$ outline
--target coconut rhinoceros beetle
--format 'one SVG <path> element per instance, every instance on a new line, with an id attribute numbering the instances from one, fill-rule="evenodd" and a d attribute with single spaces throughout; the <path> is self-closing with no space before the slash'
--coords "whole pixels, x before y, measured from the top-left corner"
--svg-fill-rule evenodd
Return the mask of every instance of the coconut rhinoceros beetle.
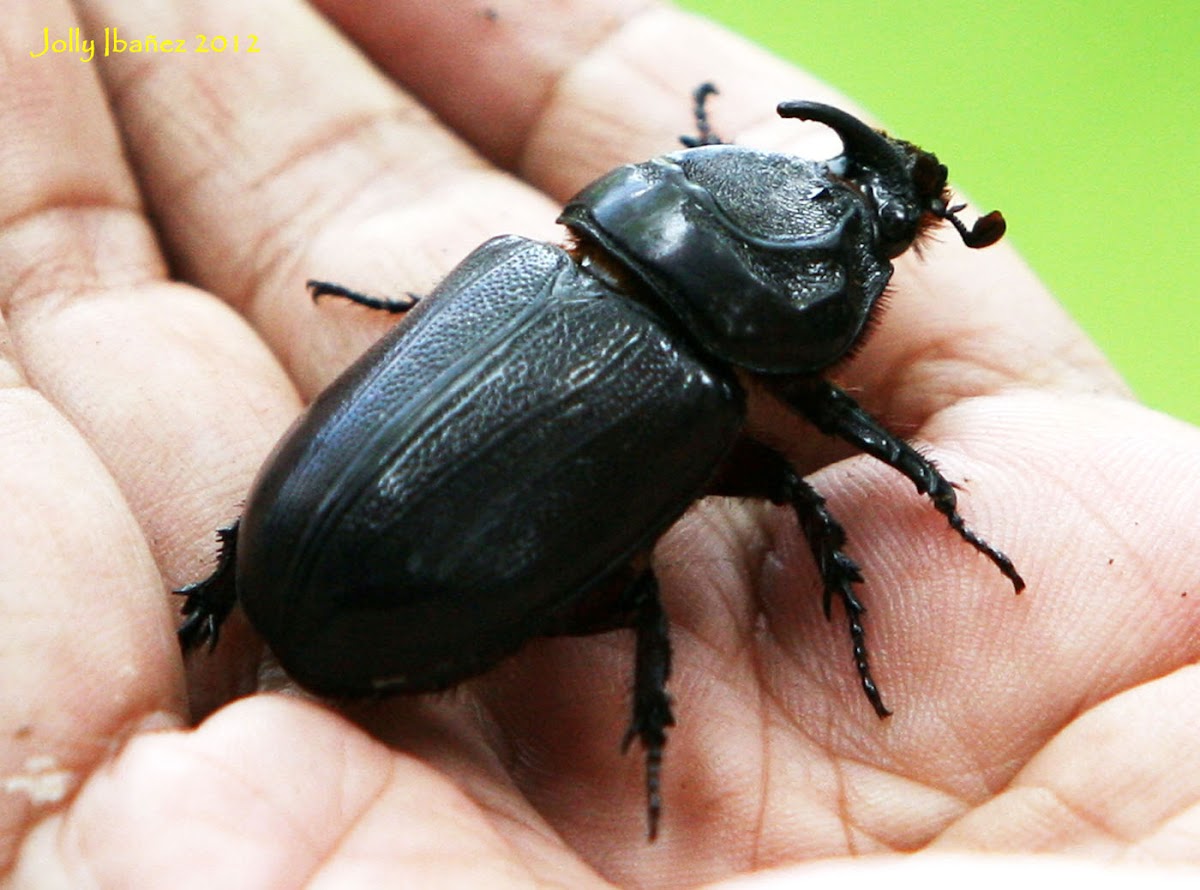
<path id="1" fill-rule="evenodd" d="M 217 568 L 210 578 L 186 588 L 180 639 L 185 650 L 216 639 L 220 624 L 238 601 L 290 676 L 314 692 L 338 696 L 441 690 L 482 672 L 535 636 L 631 628 L 637 633 L 632 718 L 623 744 L 639 739 L 645 751 L 650 838 L 657 831 L 661 756 L 672 714 L 666 686 L 671 664 L 667 623 L 647 556 L 655 541 L 696 499 L 711 492 L 764 497 L 793 508 L 821 573 L 826 615 L 835 596 L 847 612 L 853 656 L 867 698 L 879 716 L 888 714 L 870 673 L 856 585 L 862 574 L 844 550 L 845 534 L 817 492 L 774 450 L 758 442 L 745 447 L 747 387 L 762 387 L 817 426 L 885 462 L 910 479 L 967 542 L 994 563 L 1019 591 L 1024 584 L 1008 558 L 964 526 L 952 486 L 926 458 L 873 420 L 850 396 L 820 376 L 860 341 L 899 255 L 929 226 L 947 220 L 972 249 L 991 245 L 1005 232 L 1002 215 L 992 211 L 967 229 L 948 202 L 945 169 L 932 154 L 872 129 L 844 111 L 812 101 L 784 102 L 779 115 L 823 123 L 840 137 L 844 152 L 830 161 L 815 161 L 723 143 L 710 131 L 704 107 L 712 86 L 696 91 L 697 137 L 682 137 L 686 149 L 607 173 L 568 202 L 559 219 L 575 237 L 567 248 L 511 236 L 494 238 L 475 250 L 425 299 L 380 300 L 331 284 L 309 282 L 315 296 L 332 294 L 408 315 L 317 398 L 276 448 L 254 484 L 240 521 L 222 530 Z M 753 452 L 753 467 L 732 472 L 732 456 Z"/>

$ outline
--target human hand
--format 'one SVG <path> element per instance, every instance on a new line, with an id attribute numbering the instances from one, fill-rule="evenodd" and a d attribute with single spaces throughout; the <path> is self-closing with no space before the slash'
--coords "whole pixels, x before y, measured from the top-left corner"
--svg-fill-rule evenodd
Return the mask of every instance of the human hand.
<path id="1" fill-rule="evenodd" d="M 655 556 L 675 642 L 675 726 L 666 753 L 662 837 L 646 845 L 640 762 L 617 751 L 628 710 L 631 635 L 543 640 L 456 692 L 331 709 L 299 698 L 259 694 L 223 707 L 196 731 L 185 724 L 253 686 L 260 653 L 245 627 L 230 626 L 215 654 L 194 656 L 187 678 L 173 635 L 179 603 L 165 592 L 206 574 L 215 528 L 236 513 L 258 465 L 300 408 L 388 324 L 356 307 L 310 306 L 302 282 L 316 276 L 373 291 L 425 291 L 486 236 L 508 231 L 555 240 L 560 202 L 608 168 L 673 149 L 676 134 L 691 131 L 689 90 L 710 78 L 723 88 L 710 113 L 724 138 L 809 154 L 822 131 L 772 119 L 780 98 L 839 99 L 819 84 L 706 24 L 645 4 L 571 4 L 496 12 L 474 4 L 321 4 L 346 37 L 297 4 L 80 2 L 77 13 L 90 35 L 184 37 L 188 54 L 33 57 L 45 28 L 63 38 L 77 22 L 65 5 L 13 3 L 3 26 L 0 283 L 4 315 L 0 490 L 10 525 L 0 540 L 0 607 L 6 617 L 3 688 L 4 852 L 20 880 L 87 877 L 99 886 L 463 884 L 688 884 L 855 853 L 1057 851 L 1193 862 L 1185 827 L 1200 784 L 1190 751 L 1200 716 L 1196 691 L 1199 433 L 1135 404 L 1110 368 L 1006 245 L 970 252 L 954 236 L 900 261 L 882 323 L 837 379 L 965 485 L 960 508 L 974 528 L 1013 557 L 1029 586 L 1021 597 L 890 469 L 843 451 L 788 416 L 769 420 L 846 526 L 862 569 L 873 667 L 894 716 L 880 722 L 860 695 L 842 625 L 825 623 L 815 571 L 788 511 L 716 498 L 699 504 L 663 540 Z M 196 54 L 196 34 L 258 35 L 259 53 Z"/>

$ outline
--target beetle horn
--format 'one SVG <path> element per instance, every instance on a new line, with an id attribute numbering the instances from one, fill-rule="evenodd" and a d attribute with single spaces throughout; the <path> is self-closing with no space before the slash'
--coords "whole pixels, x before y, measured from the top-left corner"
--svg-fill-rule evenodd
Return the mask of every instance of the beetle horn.
<path id="1" fill-rule="evenodd" d="M 890 172 L 896 174 L 902 179 L 908 179 L 908 174 L 905 159 L 898 149 L 884 136 L 857 118 L 835 107 L 811 101 L 797 100 L 779 103 L 776 110 L 781 117 L 815 121 L 824 124 L 834 130 L 841 139 L 847 155 L 852 155 L 865 165 L 874 167 L 881 172 Z"/>

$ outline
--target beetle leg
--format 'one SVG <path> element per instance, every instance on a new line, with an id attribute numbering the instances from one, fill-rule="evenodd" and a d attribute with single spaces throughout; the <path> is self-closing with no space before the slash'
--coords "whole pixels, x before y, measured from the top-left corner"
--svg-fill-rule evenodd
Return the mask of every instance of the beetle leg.
<path id="1" fill-rule="evenodd" d="M 216 567 L 208 578 L 174 591 L 178 595 L 187 597 L 181 611 L 187 617 L 176 632 L 183 652 L 190 651 L 208 641 L 210 650 L 217 645 L 220 628 L 236 603 L 235 571 L 239 519 L 217 530 L 219 549 Z"/>
<path id="2" fill-rule="evenodd" d="M 724 144 L 720 137 L 713 132 L 707 116 L 706 103 L 708 97 L 718 93 L 717 87 L 709 82 L 704 82 L 697 87 L 693 94 L 694 102 L 693 114 L 697 129 L 698 136 L 683 135 L 679 137 L 681 143 L 687 148 L 693 148 L 704 145 L 715 145 Z"/>
<path id="3" fill-rule="evenodd" d="M 401 298 L 375 297 L 358 292 L 337 284 L 316 280 L 308 280 L 306 284 L 311 293 L 314 302 L 323 296 L 334 296 L 347 299 L 357 304 L 395 314 L 402 314 L 415 306 L 420 301 L 420 295 L 407 293 Z"/>
<path id="4" fill-rule="evenodd" d="M 656 839 L 661 808 L 661 768 L 667 728 L 675 723 L 665 685 L 670 674 L 671 656 L 667 619 L 660 602 L 657 580 L 648 569 L 639 577 L 631 591 L 636 635 L 636 655 L 633 716 L 622 742 L 622 752 L 626 751 L 635 737 L 639 738 L 645 751 L 648 836 L 650 840 Z"/>
<path id="5" fill-rule="evenodd" d="M 848 620 L 854 660 L 865 695 L 879 717 L 888 717 L 891 712 L 884 704 L 870 670 L 862 618 L 865 608 L 855 594 L 852 585 L 863 581 L 860 567 L 842 550 L 847 540 L 844 529 L 828 509 L 824 498 L 789 466 L 785 464 L 780 492 L 784 500 L 791 504 L 816 562 L 824 586 L 823 609 L 827 620 L 831 618 L 831 603 L 834 593 L 841 599 Z"/>
<path id="6" fill-rule="evenodd" d="M 815 560 L 823 585 L 823 609 L 826 619 L 831 618 L 833 596 L 840 598 L 847 615 L 855 664 L 867 699 L 881 718 L 889 715 L 870 671 L 862 617 L 866 610 L 854 592 L 853 585 L 863 581 L 860 569 L 844 550 L 846 535 L 844 529 L 828 509 L 824 498 L 792 468 L 784 456 L 774 449 L 754 439 L 744 438 L 738 442 L 714 481 L 711 493 L 744 497 L 766 498 L 777 504 L 787 504 L 792 507 Z"/>
<path id="7" fill-rule="evenodd" d="M 932 462 L 903 440 L 888 431 L 843 390 L 825 381 L 819 380 L 786 390 L 785 399 L 820 430 L 829 435 L 835 435 L 899 471 L 914 483 L 919 493 L 926 495 L 955 531 L 976 550 L 988 558 L 1013 585 L 1018 594 L 1026 585 L 1009 557 L 985 541 L 969 528 L 957 511 L 957 498 L 953 487 Z"/>

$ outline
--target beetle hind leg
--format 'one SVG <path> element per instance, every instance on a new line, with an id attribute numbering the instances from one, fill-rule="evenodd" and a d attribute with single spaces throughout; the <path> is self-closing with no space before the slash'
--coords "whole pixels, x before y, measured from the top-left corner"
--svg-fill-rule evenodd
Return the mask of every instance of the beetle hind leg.
<path id="1" fill-rule="evenodd" d="M 333 296 L 345 299 L 360 305 L 394 314 L 401 314 L 413 308 L 420 301 L 420 295 L 407 293 L 402 297 L 396 298 L 371 296 L 334 283 L 316 280 L 310 280 L 305 283 L 314 301 L 324 296 Z"/>
<path id="2" fill-rule="evenodd" d="M 236 603 L 235 569 L 239 521 L 218 529 L 217 534 L 220 545 L 216 567 L 208 578 L 174 591 L 175 594 L 186 598 L 181 610 L 186 617 L 176 632 L 183 652 L 190 651 L 208 642 L 210 650 L 216 646 L 221 626 Z"/>
<path id="3" fill-rule="evenodd" d="M 636 637 L 636 655 L 633 712 L 631 721 L 622 742 L 622 751 L 626 751 L 635 738 L 639 738 L 645 752 L 648 838 L 656 839 L 661 808 L 661 770 L 667 727 L 675 725 L 666 684 L 670 674 L 671 656 L 667 619 L 661 605 L 657 581 L 649 569 L 639 577 L 631 591 Z"/>

